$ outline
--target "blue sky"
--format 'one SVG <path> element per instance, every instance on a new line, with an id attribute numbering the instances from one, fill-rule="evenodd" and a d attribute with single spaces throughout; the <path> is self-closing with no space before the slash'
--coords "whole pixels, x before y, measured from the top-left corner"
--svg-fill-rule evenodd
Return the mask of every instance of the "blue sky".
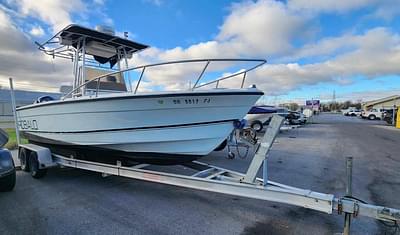
<path id="1" fill-rule="evenodd" d="M 137 39 L 152 45 L 162 48 L 187 47 L 193 44 L 212 39 L 218 32 L 218 25 L 221 25 L 225 16 L 229 13 L 229 7 L 232 2 L 227 0 L 215 1 L 181 1 L 174 0 L 162 2 L 159 6 L 148 1 L 141 1 L 131 2 L 134 7 L 119 8 L 111 6 L 122 5 L 117 3 L 119 1 L 110 1 L 110 6 L 107 10 L 108 15 L 118 24 L 117 28 L 122 31 L 128 29 L 135 34 Z"/>
<path id="2" fill-rule="evenodd" d="M 32 40 L 43 41 L 69 23 L 77 23 L 92 28 L 100 24 L 112 25 L 120 33 L 128 30 L 131 39 L 150 45 L 152 48 L 133 58 L 132 63 L 170 60 L 174 59 L 212 57 L 266 58 L 269 64 L 249 75 L 248 83 L 254 83 L 275 100 L 302 102 L 306 99 L 315 98 L 330 100 L 335 90 L 337 100 L 366 100 L 394 94 L 400 94 L 400 4 L 394 0 L 337 1 L 329 0 L 305 0 L 271 1 L 267 0 L 241 1 L 220 0 L 216 1 L 152 0 L 121 1 L 111 0 L 96 0 L 90 1 L 72 0 L 67 2 L 59 0 L 30 1 L 26 0 L 0 0 L 0 46 L 3 56 L 8 56 L 8 61 L 0 64 L 0 84 L 4 84 L 8 76 L 16 76 L 22 87 L 37 89 L 53 89 L 60 84 L 69 81 L 70 65 L 65 65 L 60 61 L 52 61 L 37 54 L 34 50 Z M 166 87 L 176 87 L 181 83 L 180 78 L 169 78 Z M 160 87 L 160 78 L 149 82 L 155 87 Z M 22 47 L 28 50 L 21 54 Z M 9 32 L 14 32 L 10 40 Z"/>

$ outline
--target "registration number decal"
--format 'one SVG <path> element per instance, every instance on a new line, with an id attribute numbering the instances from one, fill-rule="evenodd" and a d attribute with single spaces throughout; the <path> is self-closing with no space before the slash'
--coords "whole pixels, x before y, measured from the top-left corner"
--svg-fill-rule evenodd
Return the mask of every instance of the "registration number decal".
<path id="1" fill-rule="evenodd" d="M 211 103 L 211 98 L 192 98 L 188 99 L 173 99 L 173 104 L 202 104 L 202 103 L 204 104 Z"/>

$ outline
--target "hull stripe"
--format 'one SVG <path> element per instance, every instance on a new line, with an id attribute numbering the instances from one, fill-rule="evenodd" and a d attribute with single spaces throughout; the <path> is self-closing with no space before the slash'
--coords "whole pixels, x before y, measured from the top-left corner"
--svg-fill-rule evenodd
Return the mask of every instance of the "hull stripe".
<path id="1" fill-rule="evenodd" d="M 196 123 L 178 124 L 170 125 L 156 126 L 140 127 L 126 128 L 106 129 L 98 130 L 78 131 L 64 131 L 60 132 L 54 131 L 49 131 L 29 130 L 21 130 L 21 132 L 40 133 L 46 133 L 63 134 L 84 133 L 108 132 L 118 131 L 135 130 L 155 129 L 168 128 L 180 127 L 193 126 L 200 125 L 215 124 L 227 122 L 232 122 L 238 120 L 236 119 L 232 119 L 228 120 L 224 120 L 207 122 Z"/>
<path id="2" fill-rule="evenodd" d="M 118 110 L 113 110 L 107 111 L 109 110 L 103 111 L 86 111 L 88 112 L 82 111 L 76 112 L 72 112 L 46 113 L 42 114 L 28 115 L 21 116 L 18 118 L 28 118 L 32 117 L 49 116 L 55 116 L 71 114 L 94 114 L 111 113 L 115 113 L 136 112 L 140 112 L 145 111 L 143 112 L 152 111 L 167 111 L 165 110 L 172 111 L 177 110 L 188 109 L 188 107 L 176 107 L 172 108 L 169 107 L 167 108 L 144 109 L 138 109 Z M 247 106 L 243 106 L 234 105 L 230 106 L 213 106 L 195 107 L 195 109 L 200 109 L 221 108 L 228 108 L 235 107 L 235 108 L 242 107 L 246 107 L 247 109 Z"/>
<path id="3" fill-rule="evenodd" d="M 130 99 L 156 98 L 176 97 L 187 96 L 197 96 L 201 97 L 208 96 L 232 96 L 236 95 L 255 96 L 261 96 L 265 94 L 260 91 L 248 92 L 250 91 L 237 91 L 235 92 L 208 92 L 200 93 L 202 92 L 180 93 L 156 94 L 137 95 L 127 96 L 102 97 L 82 99 L 76 99 L 60 101 L 53 101 L 30 105 L 17 108 L 17 111 L 36 108 L 39 107 L 54 105 L 59 105 L 71 103 L 89 102 L 100 101 L 114 100 L 123 99 L 129 100 Z"/>

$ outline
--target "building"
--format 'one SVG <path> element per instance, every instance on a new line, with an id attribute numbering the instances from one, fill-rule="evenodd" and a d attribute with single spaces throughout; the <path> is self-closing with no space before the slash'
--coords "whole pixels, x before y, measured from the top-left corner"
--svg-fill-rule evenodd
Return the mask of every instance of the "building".
<path id="1" fill-rule="evenodd" d="M 393 109 L 393 107 L 399 107 L 400 105 L 400 95 L 395 95 L 375 100 L 369 101 L 362 103 L 362 106 L 363 110 L 378 109 Z"/>
<path id="2" fill-rule="evenodd" d="M 314 114 L 319 112 L 321 107 L 321 105 L 320 100 L 313 99 L 311 100 L 306 100 L 305 110 L 306 109 L 307 109 L 311 110 Z"/>
<path id="3" fill-rule="evenodd" d="M 38 98 L 42 96 L 51 96 L 55 98 L 55 99 L 59 99 L 62 95 L 59 93 L 36 92 L 32 91 L 16 90 L 14 91 L 15 95 L 16 103 L 17 106 L 21 106 L 31 104 Z M 12 116 L 11 99 L 10 90 L 6 89 L 0 89 L 0 116 Z"/>

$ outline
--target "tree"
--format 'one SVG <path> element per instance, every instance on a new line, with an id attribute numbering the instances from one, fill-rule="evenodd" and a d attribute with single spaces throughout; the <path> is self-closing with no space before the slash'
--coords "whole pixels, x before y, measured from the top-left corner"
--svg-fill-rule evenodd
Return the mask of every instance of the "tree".
<path id="1" fill-rule="evenodd" d="M 343 102 L 337 102 L 321 103 L 321 108 L 323 112 L 336 111 L 340 110 L 347 109 L 350 107 L 354 107 L 358 109 L 361 109 L 361 101 L 358 101 L 354 103 L 351 101 L 347 101 Z"/>
<path id="2" fill-rule="evenodd" d="M 289 107 L 288 108 L 293 111 L 294 111 L 298 110 L 299 106 L 297 103 L 289 103 Z"/>

